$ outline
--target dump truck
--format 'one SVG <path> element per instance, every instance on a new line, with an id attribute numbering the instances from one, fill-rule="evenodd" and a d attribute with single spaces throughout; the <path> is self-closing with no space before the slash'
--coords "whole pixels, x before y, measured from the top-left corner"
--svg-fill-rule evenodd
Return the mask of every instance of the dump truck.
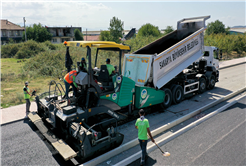
<path id="1" fill-rule="evenodd" d="M 65 93 L 62 84 L 51 81 L 49 89 L 54 86 L 53 91 L 50 90 L 40 95 L 36 96 L 37 112 L 32 112 L 28 116 L 46 138 L 61 155 L 66 160 L 77 158 L 83 162 L 108 151 L 120 145 L 125 136 L 117 131 L 117 126 L 137 118 L 139 109 L 144 108 L 150 113 L 152 106 L 162 106 L 162 108 L 166 108 L 173 104 L 177 104 L 183 100 L 186 96 L 191 94 L 202 93 L 207 89 L 212 89 L 219 79 L 218 62 L 219 50 L 215 47 L 204 46 L 203 40 L 203 36 L 205 29 L 205 22 L 210 16 L 201 17 L 185 19 L 178 21 L 177 30 L 168 34 L 153 42 L 130 54 L 125 54 L 122 66 L 122 60 L 123 54 L 130 51 L 130 47 L 126 45 L 105 41 L 67 41 L 63 43 L 66 48 L 66 61 L 70 61 L 69 47 L 77 47 L 87 50 L 86 58 L 87 66 L 87 71 L 79 71 L 75 81 L 78 85 L 79 90 L 76 97 L 70 95 L 68 99 L 61 95 Z M 118 52 L 118 62 L 116 74 L 109 75 L 106 65 L 98 65 L 98 56 L 100 51 L 109 51 Z M 70 72 L 72 62 L 65 65 Z M 96 55 L 92 55 L 92 49 L 96 48 Z M 92 57 L 96 60 L 92 63 Z"/>
<path id="2" fill-rule="evenodd" d="M 134 80 L 138 88 L 143 89 L 149 88 L 151 92 L 154 89 L 161 89 L 166 93 L 162 104 L 165 108 L 169 107 L 172 103 L 176 104 L 181 102 L 185 96 L 195 93 L 202 93 L 207 89 L 214 89 L 215 83 L 219 81 L 219 53 L 221 53 L 218 48 L 209 46 L 204 46 L 204 41 L 205 21 L 211 16 L 206 16 L 204 17 L 200 17 L 184 19 L 177 22 L 177 30 L 174 31 L 159 39 L 136 51 L 131 54 L 126 54 L 124 60 L 123 75 Z M 143 105 L 138 103 L 137 108 L 142 108 L 153 104 L 151 100 Z M 153 100 L 158 103 L 160 99 L 159 96 L 154 97 L 150 95 Z M 140 103 L 145 100 L 140 99 Z"/>

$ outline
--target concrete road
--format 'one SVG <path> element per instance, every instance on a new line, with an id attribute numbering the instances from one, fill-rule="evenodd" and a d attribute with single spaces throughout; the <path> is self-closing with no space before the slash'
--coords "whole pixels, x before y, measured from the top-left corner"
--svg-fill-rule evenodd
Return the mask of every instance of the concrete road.
<path id="1" fill-rule="evenodd" d="M 22 121 L 9 124 L 5 125 L 1 127 L 1 151 L 2 165 L 70 165 L 71 163 L 64 162 L 60 156 L 47 142 L 43 142 L 38 133 L 38 131 L 34 132 L 35 128 L 29 123 L 24 123 Z M 220 81 L 213 90 L 206 92 L 200 95 L 197 95 L 188 100 L 186 100 L 177 105 L 173 105 L 167 109 L 174 112 L 176 111 L 187 110 L 181 113 L 188 113 L 193 110 L 195 110 L 219 98 L 228 94 L 245 86 L 245 64 L 236 66 L 224 69 L 220 71 Z M 183 116 L 180 114 L 175 115 L 169 112 L 162 113 L 157 113 L 146 116 L 149 120 L 151 125 L 150 129 L 153 130 L 167 123 L 167 121 L 173 120 L 178 117 Z M 119 131 L 125 135 L 124 143 L 125 143 L 133 139 L 137 138 L 137 133 L 134 127 L 135 120 L 134 122 L 130 122 L 119 127 Z M 111 159 L 110 158 L 111 164 L 116 163 L 125 158 L 124 154 L 121 154 Z M 109 165 L 105 162 L 100 165 Z M 136 149 L 137 152 L 140 149 Z"/>
<path id="2" fill-rule="evenodd" d="M 246 122 L 245 118 L 246 114 L 246 96 L 236 104 L 206 121 L 182 135 L 174 139 L 160 148 L 164 151 L 168 151 L 171 155 L 168 157 L 163 157 L 159 149 L 157 149 L 150 153 L 145 165 L 211 165 L 229 165 L 240 166 L 246 165 L 246 148 L 245 144 L 246 140 L 246 129 L 245 131 Z M 139 165 L 140 159 L 130 164 L 128 166 Z"/>

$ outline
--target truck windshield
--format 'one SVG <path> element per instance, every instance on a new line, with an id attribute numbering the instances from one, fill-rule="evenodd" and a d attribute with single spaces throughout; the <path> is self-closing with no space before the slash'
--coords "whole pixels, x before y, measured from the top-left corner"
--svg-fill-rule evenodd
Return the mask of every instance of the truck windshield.
<path id="1" fill-rule="evenodd" d="M 219 55 L 218 57 L 219 53 L 218 55 L 218 50 L 214 50 L 213 53 L 213 55 L 215 59 L 219 59 Z"/>

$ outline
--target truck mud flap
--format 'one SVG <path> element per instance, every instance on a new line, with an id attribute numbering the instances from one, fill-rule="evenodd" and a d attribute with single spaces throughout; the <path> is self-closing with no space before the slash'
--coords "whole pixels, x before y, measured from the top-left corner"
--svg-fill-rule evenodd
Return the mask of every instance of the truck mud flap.
<path id="1" fill-rule="evenodd" d="M 44 124 L 42 120 L 36 112 L 32 112 L 28 114 L 29 119 L 32 121 L 39 130 L 52 145 L 59 153 L 64 159 L 66 161 L 73 158 L 77 156 L 77 153 L 67 144 L 61 139 L 56 138 L 56 137 Z"/>

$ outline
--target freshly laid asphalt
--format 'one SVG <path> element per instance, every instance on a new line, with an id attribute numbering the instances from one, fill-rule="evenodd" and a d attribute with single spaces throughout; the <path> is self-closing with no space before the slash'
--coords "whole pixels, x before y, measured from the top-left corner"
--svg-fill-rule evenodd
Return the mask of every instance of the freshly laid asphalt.
<path id="1" fill-rule="evenodd" d="M 149 153 L 149 157 L 146 161 L 146 166 L 153 165 L 235 165 L 242 166 L 246 165 L 246 148 L 245 144 L 246 132 L 245 128 L 246 124 L 246 96 L 236 104 L 230 107 L 224 111 L 211 118 L 192 129 L 162 146 L 161 145 L 161 150 L 170 152 L 171 155 L 168 157 L 163 157 L 159 149 L 154 150 L 153 152 Z M 134 162 L 128 165 L 131 166 L 139 165 L 141 159 L 139 159 Z"/>
<path id="2" fill-rule="evenodd" d="M 65 162 L 63 158 L 59 154 L 46 139 L 45 139 L 32 122 L 26 119 L 21 121 L 1 126 L 1 163 L 0 165 L 5 166 L 29 165 L 50 165 L 55 166 L 62 165 L 66 166 L 69 165 L 73 165 L 71 161 Z"/>

